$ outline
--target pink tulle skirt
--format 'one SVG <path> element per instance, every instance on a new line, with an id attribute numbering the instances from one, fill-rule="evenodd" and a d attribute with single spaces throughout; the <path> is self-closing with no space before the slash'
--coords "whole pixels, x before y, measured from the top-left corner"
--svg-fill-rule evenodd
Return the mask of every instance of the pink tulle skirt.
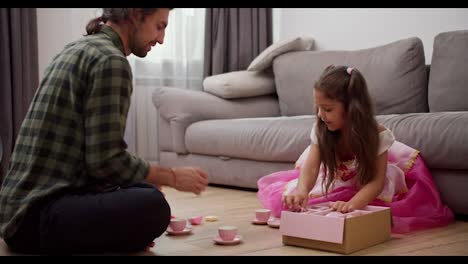
<path id="1" fill-rule="evenodd" d="M 376 199 L 369 205 L 385 206 L 390 207 L 393 221 L 392 230 L 393 233 L 406 233 L 422 229 L 437 227 L 446 225 L 450 223 L 455 219 L 452 211 L 447 206 L 442 203 L 439 193 L 425 164 L 422 158 L 418 156 L 410 170 L 406 172 L 405 176 L 408 191 L 404 193 L 395 194 L 391 202 L 386 202 Z M 281 199 L 286 183 L 299 177 L 299 169 L 294 170 L 283 171 L 270 174 L 259 179 L 257 197 L 264 207 L 272 210 L 272 214 L 277 217 L 280 217 L 281 211 L 287 209 L 282 207 Z M 309 199 L 309 205 L 330 201 L 348 201 L 356 194 L 357 189 L 353 187 L 341 187 L 332 191 L 326 196 L 318 197 Z"/>

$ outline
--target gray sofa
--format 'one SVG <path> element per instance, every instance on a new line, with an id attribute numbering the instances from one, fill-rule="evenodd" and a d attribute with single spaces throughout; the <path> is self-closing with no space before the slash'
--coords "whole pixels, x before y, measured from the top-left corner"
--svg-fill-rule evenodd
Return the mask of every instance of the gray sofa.
<path id="1" fill-rule="evenodd" d="M 457 214 L 468 215 L 468 52 L 468 31 L 443 32 L 435 37 L 432 61 L 430 67 L 425 63 L 424 48 L 421 40 L 415 37 L 401 40 L 378 47 L 352 51 L 302 51 L 285 53 L 274 58 L 272 68 L 277 93 L 249 98 L 224 99 L 206 92 L 181 89 L 171 87 L 157 88 L 153 95 L 153 101 L 159 112 L 158 135 L 160 154 L 160 164 L 164 166 L 178 166 L 193 165 L 200 166 L 209 172 L 211 184 L 257 189 L 256 181 L 261 177 L 276 171 L 294 169 L 294 163 L 305 148 L 310 144 L 309 134 L 316 117 L 312 97 L 312 84 L 328 64 L 342 64 L 356 67 L 366 76 L 371 95 L 375 101 L 378 121 L 393 131 L 398 140 L 419 150 L 430 170 L 445 202 Z"/>

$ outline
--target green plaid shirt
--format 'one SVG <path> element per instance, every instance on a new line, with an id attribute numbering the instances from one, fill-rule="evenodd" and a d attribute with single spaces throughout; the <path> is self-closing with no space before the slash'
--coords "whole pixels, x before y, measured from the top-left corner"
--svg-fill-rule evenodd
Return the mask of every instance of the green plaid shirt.
<path id="1" fill-rule="evenodd" d="M 11 159 L 9 170 L 4 178 L 0 192 L 0 235 L 5 238 L 13 235 L 29 205 L 37 199 L 67 188 L 86 188 L 94 183 L 104 183 L 122 185 L 129 185 L 143 180 L 148 173 L 149 163 L 126 152 L 127 145 L 123 139 L 132 90 L 132 73 L 119 36 L 111 27 L 103 26 L 101 33 L 85 37 L 66 46 L 63 51 L 56 56 L 48 67 L 22 124 Z"/>

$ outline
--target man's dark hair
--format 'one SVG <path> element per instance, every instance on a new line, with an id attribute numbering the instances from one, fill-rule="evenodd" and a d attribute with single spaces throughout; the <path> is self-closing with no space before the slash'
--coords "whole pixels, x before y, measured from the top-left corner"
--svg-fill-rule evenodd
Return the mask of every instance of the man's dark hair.
<path id="1" fill-rule="evenodd" d="M 102 16 L 95 18 L 88 22 L 86 29 L 87 35 L 97 34 L 101 29 L 102 25 L 108 21 L 113 21 L 111 22 L 118 23 L 129 19 L 130 13 L 133 11 L 141 12 L 143 20 L 147 16 L 152 14 L 160 8 L 103 8 Z M 171 10 L 174 8 L 168 8 Z"/>

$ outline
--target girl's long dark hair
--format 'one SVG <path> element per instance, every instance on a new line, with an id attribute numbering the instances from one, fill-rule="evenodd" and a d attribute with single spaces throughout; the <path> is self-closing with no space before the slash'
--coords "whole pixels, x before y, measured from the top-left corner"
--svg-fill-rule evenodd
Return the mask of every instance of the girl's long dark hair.
<path id="1" fill-rule="evenodd" d="M 356 69 L 352 69 L 348 74 L 348 67 L 344 66 L 336 66 L 330 65 L 325 70 L 315 84 L 314 89 L 322 92 L 329 98 L 343 103 L 344 108 L 346 115 L 347 130 L 329 131 L 325 123 L 319 118 L 317 108 L 317 127 L 316 131 L 321 159 L 325 169 L 325 178 L 324 182 L 326 194 L 335 179 L 338 166 L 338 159 L 337 154 L 338 146 L 338 142 L 343 133 L 350 133 L 346 137 L 350 139 L 350 145 L 357 161 L 357 181 L 358 185 L 362 186 L 370 182 L 376 175 L 376 168 L 375 163 L 377 156 L 379 141 L 378 125 L 375 119 L 373 103 L 368 91 L 366 82 L 364 76 Z"/>

